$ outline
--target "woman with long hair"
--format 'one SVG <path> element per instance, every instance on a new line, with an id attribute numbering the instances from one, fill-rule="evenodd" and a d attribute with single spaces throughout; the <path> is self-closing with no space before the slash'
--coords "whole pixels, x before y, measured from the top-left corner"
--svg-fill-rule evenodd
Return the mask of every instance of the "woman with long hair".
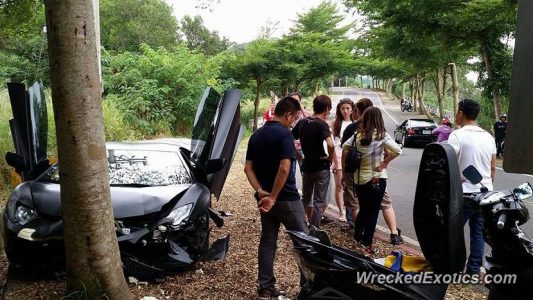
<path id="1" fill-rule="evenodd" d="M 346 217 L 343 196 L 342 167 L 341 161 L 342 151 L 342 146 L 341 142 L 343 133 L 347 126 L 354 121 L 352 113 L 355 107 L 355 106 L 352 100 L 348 98 L 342 98 L 337 105 L 335 118 L 330 126 L 333 134 L 335 151 L 338 163 L 332 166 L 332 170 L 335 183 L 335 198 L 336 204 L 339 210 L 339 221 L 346 222 Z"/>
<path id="2" fill-rule="evenodd" d="M 362 154 L 359 168 L 354 174 L 355 191 L 359 200 L 359 212 L 356 216 L 354 237 L 355 241 L 362 247 L 365 254 L 372 254 L 376 253 L 372 247 L 373 237 L 381 204 L 387 184 L 387 174 L 385 169 L 392 160 L 401 154 L 401 149 L 386 131 L 381 111 L 376 107 L 369 107 L 364 112 L 361 119 L 361 122 L 357 128 L 355 135 L 348 140 L 343 145 L 343 152 L 342 161 L 344 162 L 346 154 L 350 148 L 355 146 L 358 151 Z M 384 155 L 386 150 L 387 155 Z"/>

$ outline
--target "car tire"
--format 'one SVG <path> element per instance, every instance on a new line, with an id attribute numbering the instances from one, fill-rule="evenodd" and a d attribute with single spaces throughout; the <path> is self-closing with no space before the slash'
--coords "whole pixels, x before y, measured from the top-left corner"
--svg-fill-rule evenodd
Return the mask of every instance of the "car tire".
<path id="1" fill-rule="evenodd" d="M 408 147 L 408 140 L 406 136 L 404 135 L 402 135 L 402 139 L 401 144 L 402 148 L 404 147 Z"/>

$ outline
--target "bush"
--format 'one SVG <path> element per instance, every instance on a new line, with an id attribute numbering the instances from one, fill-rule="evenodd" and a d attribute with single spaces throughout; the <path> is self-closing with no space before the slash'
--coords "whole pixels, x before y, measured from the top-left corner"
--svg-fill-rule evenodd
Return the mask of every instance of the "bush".
<path id="1" fill-rule="evenodd" d="M 155 50 L 144 44 L 141 47 L 141 53 L 133 53 L 127 52 L 113 56 L 105 51 L 103 56 L 105 89 L 111 102 L 124 113 L 124 120 L 132 127 L 140 131 L 143 136 L 150 136 L 164 134 L 169 132 L 179 135 L 188 135 L 198 103 L 199 98 L 208 84 L 219 90 L 229 87 L 233 84 L 231 80 L 222 82 L 217 79 L 221 66 L 228 57 L 225 53 L 211 57 L 207 57 L 200 53 L 192 52 L 182 44 L 170 51 L 163 48 Z"/>

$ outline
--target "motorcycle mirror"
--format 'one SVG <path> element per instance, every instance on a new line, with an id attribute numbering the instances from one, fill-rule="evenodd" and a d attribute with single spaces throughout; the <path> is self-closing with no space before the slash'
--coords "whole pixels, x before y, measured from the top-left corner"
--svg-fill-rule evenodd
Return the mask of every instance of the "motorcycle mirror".
<path id="1" fill-rule="evenodd" d="M 479 172 L 473 165 L 470 165 L 462 171 L 463 176 L 471 183 L 473 184 L 477 184 L 481 182 L 482 180 L 482 176 Z"/>
<path id="2" fill-rule="evenodd" d="M 526 182 L 515 188 L 512 192 L 516 200 L 523 200 L 533 196 L 533 188 L 530 183 Z"/>

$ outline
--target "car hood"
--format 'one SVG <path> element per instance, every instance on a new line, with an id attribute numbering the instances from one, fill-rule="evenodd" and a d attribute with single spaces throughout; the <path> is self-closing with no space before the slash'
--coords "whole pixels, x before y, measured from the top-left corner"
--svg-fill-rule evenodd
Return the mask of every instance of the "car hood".
<path id="1" fill-rule="evenodd" d="M 142 187 L 123 187 L 111 186 L 111 197 L 114 216 L 117 219 L 140 216 L 160 211 L 164 205 L 191 186 L 191 184 L 183 184 L 179 185 Z M 34 208 L 41 214 L 52 216 L 61 217 L 60 185 L 55 183 L 39 182 L 33 182 L 30 187 L 33 200 Z"/>

